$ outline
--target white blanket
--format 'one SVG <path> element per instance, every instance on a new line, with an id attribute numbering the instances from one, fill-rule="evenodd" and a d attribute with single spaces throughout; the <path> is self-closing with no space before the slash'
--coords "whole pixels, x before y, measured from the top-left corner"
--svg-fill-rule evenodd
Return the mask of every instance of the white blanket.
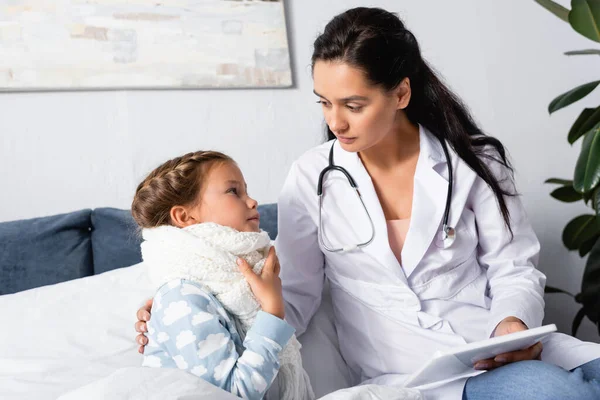
<path id="1" fill-rule="evenodd" d="M 233 400 L 238 398 L 214 386 L 195 376 L 180 370 L 172 369 L 139 368 L 123 368 L 104 378 L 70 392 L 58 398 L 58 400 L 103 400 L 108 399 L 117 400 Z M 376 385 L 365 385 L 339 390 L 326 396 L 320 400 L 422 400 L 418 391 Z"/>
<path id="2" fill-rule="evenodd" d="M 76 390 L 92 389 L 97 390 L 109 390 L 113 393 L 142 393 L 145 400 L 156 383 L 174 381 L 169 387 L 198 388 L 197 396 L 206 393 L 212 400 L 231 400 L 233 395 L 190 376 L 182 377 L 181 371 L 158 369 L 135 375 L 142 358 L 137 352 L 134 327 L 136 310 L 155 293 L 143 263 L 99 275 L 39 288 L 11 295 L 0 295 L 0 400 L 54 400 Z M 325 290 L 322 304 L 305 333 L 301 337 L 303 362 L 317 397 L 348 387 L 351 381 L 349 372 L 339 352 L 336 332 L 332 322 L 333 316 L 329 295 Z M 376 399 L 364 386 L 336 393 L 343 397 L 327 397 L 326 400 L 355 400 L 357 393 L 368 393 L 367 399 Z M 181 394 L 181 399 L 202 399 Z M 164 396 L 160 399 L 177 399 L 177 397 Z M 78 398 L 93 398 L 86 395 Z M 383 393 L 387 389 L 377 389 Z M 397 400 L 403 397 L 390 397 Z"/>

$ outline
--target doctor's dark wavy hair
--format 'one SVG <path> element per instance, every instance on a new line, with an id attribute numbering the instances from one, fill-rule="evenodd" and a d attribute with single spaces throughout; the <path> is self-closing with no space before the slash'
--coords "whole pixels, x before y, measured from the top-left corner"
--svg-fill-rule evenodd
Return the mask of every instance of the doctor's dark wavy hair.
<path id="1" fill-rule="evenodd" d="M 500 163 L 513 172 L 512 167 L 506 156 L 504 147 L 499 140 L 485 134 L 476 124 L 461 100 L 444 85 L 421 56 L 420 48 L 414 36 L 404 25 L 397 15 L 379 8 L 369 8 L 359 7 L 347 11 L 334 17 L 326 26 L 324 32 L 315 40 L 312 58 L 312 68 L 319 61 L 340 61 L 363 71 L 370 83 L 389 91 L 397 87 L 405 77 L 409 77 L 412 93 L 410 102 L 405 111 L 409 120 L 415 124 L 421 124 L 440 139 L 445 139 L 459 156 L 487 183 L 494 193 L 506 225 L 511 232 L 509 212 L 503 196 L 514 196 L 515 194 L 503 189 L 491 170 L 481 159 L 488 158 Z M 331 130 L 327 127 L 327 141 L 335 138 Z M 486 146 L 491 146 L 497 154 L 493 155 L 484 150 Z"/>
<path id="2" fill-rule="evenodd" d="M 150 228 L 172 224 L 170 211 L 173 206 L 186 206 L 195 203 L 202 188 L 203 182 L 212 168 L 221 163 L 235 162 L 228 156 L 217 151 L 196 151 L 167 161 L 152 171 L 137 187 L 131 207 L 132 216 L 140 228 Z"/>

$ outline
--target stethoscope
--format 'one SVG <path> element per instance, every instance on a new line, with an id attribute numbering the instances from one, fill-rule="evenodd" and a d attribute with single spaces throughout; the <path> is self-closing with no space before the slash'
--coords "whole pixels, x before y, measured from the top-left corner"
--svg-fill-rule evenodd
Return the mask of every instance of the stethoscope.
<path id="1" fill-rule="evenodd" d="M 373 240 L 375 236 L 375 226 L 367 208 L 358 189 L 356 182 L 346 169 L 334 164 L 334 149 L 335 141 L 334 139 L 329 154 L 329 165 L 322 170 L 319 176 L 317 188 L 317 192 L 319 199 L 319 230 L 318 235 L 321 246 L 326 250 L 330 252 L 347 252 L 369 245 Z M 324 241 L 324 234 L 322 217 L 323 197 L 323 182 L 327 173 L 334 170 L 343 173 L 359 199 L 368 218 L 371 226 L 371 235 L 369 239 L 363 243 L 344 245 L 339 248 L 332 248 L 326 245 Z M 453 170 L 446 143 L 443 139 L 439 138 L 441 144 L 443 149 L 448 166 L 448 185 L 446 202 L 442 226 L 442 230 L 438 234 L 436 238 L 435 243 L 438 248 L 447 249 L 453 244 L 456 237 L 456 233 L 454 228 L 448 225 L 453 183 Z"/>

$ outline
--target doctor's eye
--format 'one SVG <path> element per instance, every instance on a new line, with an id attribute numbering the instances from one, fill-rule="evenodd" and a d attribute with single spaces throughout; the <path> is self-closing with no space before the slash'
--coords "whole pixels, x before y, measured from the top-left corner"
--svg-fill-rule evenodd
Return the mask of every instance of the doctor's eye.
<path id="1" fill-rule="evenodd" d="M 317 103 L 317 104 L 321 104 L 323 106 L 328 106 L 328 102 L 322 100 L 318 100 Z"/>
<path id="2" fill-rule="evenodd" d="M 362 111 L 363 107 L 364 106 L 356 106 L 346 105 L 347 108 L 352 112 L 358 113 L 358 112 Z"/>

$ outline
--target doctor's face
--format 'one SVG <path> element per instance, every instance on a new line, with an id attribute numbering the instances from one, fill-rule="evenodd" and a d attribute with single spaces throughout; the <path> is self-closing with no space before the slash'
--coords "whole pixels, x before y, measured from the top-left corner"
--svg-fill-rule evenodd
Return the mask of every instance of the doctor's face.
<path id="1" fill-rule="evenodd" d="M 345 63 L 334 61 L 316 61 L 313 68 L 314 90 L 322 107 L 326 123 L 337 138 L 345 151 L 358 152 L 368 149 L 378 143 L 389 134 L 394 134 L 399 118 L 405 117 L 402 110 L 405 106 L 397 89 L 390 92 L 369 83 L 362 71 Z"/>

